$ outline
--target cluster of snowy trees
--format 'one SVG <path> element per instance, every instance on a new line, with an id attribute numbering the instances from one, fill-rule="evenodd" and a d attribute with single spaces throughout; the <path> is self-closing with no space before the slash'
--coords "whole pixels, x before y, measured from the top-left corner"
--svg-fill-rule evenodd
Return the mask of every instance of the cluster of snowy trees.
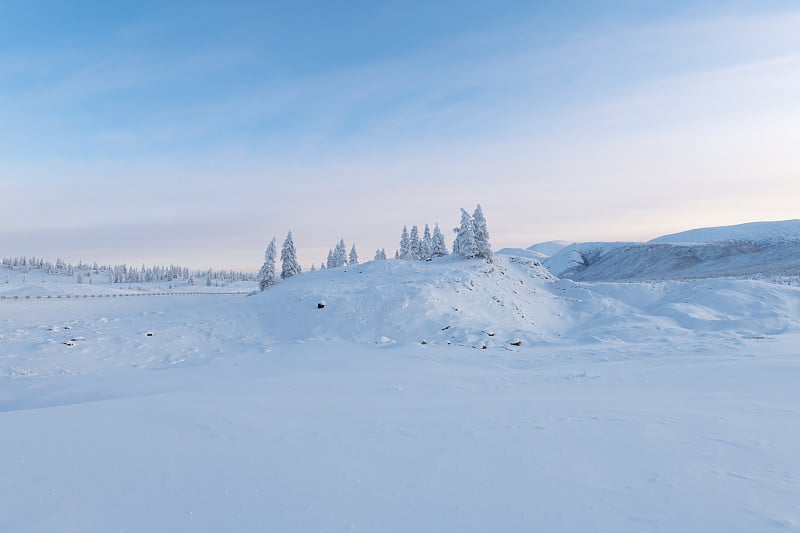
<path id="1" fill-rule="evenodd" d="M 461 223 L 454 231 L 456 235 L 453 245 L 453 254 L 466 258 L 491 258 L 491 249 L 486 221 L 481 206 L 477 205 L 472 215 L 461 208 Z M 421 237 L 418 226 L 413 225 L 410 231 L 403 225 L 399 249 L 395 254 L 395 259 L 418 260 L 429 260 L 449 254 L 444 236 L 437 223 L 432 231 L 426 222 Z M 300 274 L 302 270 L 298 261 L 291 231 L 289 231 L 282 247 L 280 256 L 281 266 L 280 277 L 276 269 L 277 252 L 276 239 L 272 239 L 266 249 L 264 262 L 256 277 L 261 291 L 265 290 L 279 281 Z M 320 268 L 325 269 L 359 265 L 359 259 L 354 243 L 348 253 L 344 239 L 340 239 L 334 248 L 329 249 L 326 260 L 321 263 Z M 380 248 L 375 251 L 374 260 L 387 260 L 385 249 Z M 317 270 L 312 263 L 311 271 Z"/>
<path id="2" fill-rule="evenodd" d="M 321 268 L 334 268 L 352 265 L 359 265 L 359 260 L 355 245 L 353 244 L 348 255 L 346 246 L 343 237 L 333 249 L 329 249 L 326 260 L 321 264 Z"/>
<path id="3" fill-rule="evenodd" d="M 457 235 L 453 244 L 453 254 L 466 258 L 491 258 L 491 249 L 486 220 L 480 205 L 477 205 L 472 215 L 462 208 L 461 224 L 453 230 Z M 409 231 L 405 225 L 402 230 L 399 250 L 395 254 L 395 259 L 422 260 L 427 260 L 449 254 L 445 242 L 444 237 L 437 223 L 431 235 L 429 224 L 425 224 L 423 235 L 420 238 L 418 228 L 415 224 Z"/>
<path id="4" fill-rule="evenodd" d="M 276 271 L 276 261 L 277 255 L 275 238 L 272 238 L 265 252 L 265 260 L 256 277 L 259 284 L 259 288 L 262 292 L 279 281 Z M 297 258 L 295 245 L 293 239 L 292 232 L 289 231 L 284 241 L 281 251 L 281 268 L 280 279 L 286 279 L 301 273 L 302 269 Z"/>
<path id="5" fill-rule="evenodd" d="M 32 257 L 15 257 L 0 259 L 0 264 L 4 265 L 11 269 L 18 269 L 24 272 L 30 272 L 36 270 L 42 271 L 50 275 L 64 275 L 77 278 L 78 283 L 93 283 L 93 279 L 101 279 L 106 282 L 121 284 L 140 283 L 150 283 L 164 281 L 184 281 L 193 286 L 195 278 L 204 279 L 207 285 L 223 285 L 228 282 L 241 281 L 253 281 L 254 274 L 230 270 L 194 270 L 178 265 L 163 266 L 157 265 L 152 266 L 130 267 L 125 264 L 111 265 L 87 264 L 80 261 L 76 266 L 59 258 L 53 263 L 40 258 Z"/>
<path id="6" fill-rule="evenodd" d="M 291 231 L 289 231 L 281 249 L 281 272 L 279 278 L 276 273 L 276 242 L 273 237 L 266 250 L 264 262 L 256 277 L 261 291 L 265 290 L 275 284 L 281 279 L 287 279 L 303 272 L 297 258 L 296 250 Z M 350 265 L 359 265 L 359 260 L 355 245 L 353 243 L 349 255 L 343 238 L 333 249 L 329 249 L 328 255 L 325 261 L 321 263 L 320 268 L 335 268 Z M 312 264 L 311 271 L 315 271 L 316 267 Z"/>
<path id="7" fill-rule="evenodd" d="M 401 235 L 400 247 L 395 256 L 396 259 L 419 260 L 429 260 L 435 257 L 440 257 L 448 254 L 443 234 L 436 223 L 432 235 L 429 226 L 426 222 L 422 237 L 420 237 L 417 225 L 412 226 L 411 231 L 404 224 Z"/>
<path id="8" fill-rule="evenodd" d="M 491 249 L 486 220 L 484 216 L 480 205 L 478 204 L 472 216 L 465 210 L 461 208 L 461 221 L 459 227 L 453 229 L 456 235 L 453 245 L 453 253 L 466 258 L 480 258 L 491 259 Z"/>

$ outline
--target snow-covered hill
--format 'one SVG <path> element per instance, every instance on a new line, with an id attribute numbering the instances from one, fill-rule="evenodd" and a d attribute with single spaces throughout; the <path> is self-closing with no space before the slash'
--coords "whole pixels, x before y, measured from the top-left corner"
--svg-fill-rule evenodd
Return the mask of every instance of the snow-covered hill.
<path id="1" fill-rule="evenodd" d="M 492 263 L 448 257 L 428 262 L 400 261 L 377 261 L 357 266 L 302 274 L 248 299 L 248 305 L 263 317 L 264 333 L 282 341 L 339 340 L 378 343 L 411 343 L 448 344 L 507 349 L 512 341 L 521 340 L 525 346 L 553 343 L 599 342 L 611 338 L 633 343 L 644 342 L 653 335 L 689 339 L 709 335 L 730 340 L 788 332 L 800 328 L 800 288 L 756 281 L 711 279 L 692 281 L 671 281 L 630 284 L 584 284 L 554 278 L 537 260 L 496 255 Z"/>
<path id="2" fill-rule="evenodd" d="M 701 229 L 657 238 L 645 243 L 574 243 L 545 261 L 545 265 L 554 275 L 575 280 L 590 281 L 674 279 L 692 279 L 714 277 L 800 277 L 800 221 L 755 223 L 728 227 Z"/>
<path id="3" fill-rule="evenodd" d="M 252 298 L 264 313 L 266 324 L 281 323 L 275 332 L 280 339 L 339 339 L 375 342 L 417 342 L 475 344 L 507 343 L 520 335 L 551 338 L 559 328 L 556 323 L 563 306 L 546 288 L 555 279 L 538 261 L 521 258 L 497 256 L 491 264 L 481 260 L 465 260 L 450 256 L 427 262 L 403 261 L 374 261 L 358 266 L 310 272 L 279 284 Z"/>

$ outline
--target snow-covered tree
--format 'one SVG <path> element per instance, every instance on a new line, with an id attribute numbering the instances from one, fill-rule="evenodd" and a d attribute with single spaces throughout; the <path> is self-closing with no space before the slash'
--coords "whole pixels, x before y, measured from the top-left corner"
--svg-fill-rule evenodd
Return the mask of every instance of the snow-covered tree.
<path id="1" fill-rule="evenodd" d="M 343 239 L 341 239 L 334 249 L 332 259 L 333 257 L 333 267 L 340 267 L 347 266 L 347 251 L 346 246 Z"/>
<path id="2" fill-rule="evenodd" d="M 400 258 L 399 250 L 396 249 L 395 256 L 394 254 L 394 259 L 396 260 Z"/>
<path id="3" fill-rule="evenodd" d="M 302 270 L 296 256 L 296 251 L 291 231 L 289 231 L 283 245 L 281 253 L 281 261 L 282 267 L 281 278 L 284 279 L 300 274 Z"/>
<path id="4" fill-rule="evenodd" d="M 449 254 L 446 245 L 444 237 L 437 222 L 434 228 L 432 239 L 432 248 L 431 253 L 432 257 L 439 257 L 444 256 Z"/>
<path id="5" fill-rule="evenodd" d="M 355 244 L 353 244 L 349 253 L 348 262 L 349 265 L 358 265 L 359 263 L 358 256 L 356 250 Z"/>
<path id="6" fill-rule="evenodd" d="M 385 251 L 385 249 L 376 249 L 374 260 L 385 260 L 387 259 Z"/>
<path id="7" fill-rule="evenodd" d="M 421 241 L 420 248 L 420 259 L 424 260 L 428 260 L 432 258 L 432 250 L 433 246 L 431 232 L 428 224 L 426 222 L 424 229 L 423 237 Z"/>
<path id="8" fill-rule="evenodd" d="M 453 253 L 465 258 L 472 258 L 476 257 L 478 252 L 475 241 L 474 226 L 471 216 L 462 208 L 461 211 L 462 213 L 460 226 L 453 231 L 457 234 L 453 246 Z"/>
<path id="9" fill-rule="evenodd" d="M 396 258 L 405 259 L 413 259 L 410 243 L 409 235 L 407 227 L 404 225 L 402 230 L 400 244 L 399 255 L 396 256 Z"/>
<path id="10" fill-rule="evenodd" d="M 478 203 L 472 217 L 475 241 L 477 252 L 477 257 L 491 259 L 492 254 L 486 220 L 482 211 L 480 204 Z"/>
<path id="11" fill-rule="evenodd" d="M 320 266 L 320 270 L 325 269 L 326 269 L 326 263 L 322 262 Z"/>
<path id="12" fill-rule="evenodd" d="M 268 245 L 265 252 L 265 260 L 258 274 L 257 279 L 259 283 L 259 288 L 262 292 L 277 282 L 276 273 L 276 268 L 275 264 L 276 260 L 276 243 L 274 237 Z"/>
<path id="13" fill-rule="evenodd" d="M 419 231 L 417 226 L 413 225 L 410 232 L 409 241 L 411 251 L 411 255 L 414 260 L 419 260 L 421 257 L 421 244 L 419 236 Z"/>
<path id="14" fill-rule="evenodd" d="M 333 251 L 332 249 L 329 249 L 327 257 L 325 264 L 327 265 L 327 268 L 333 268 L 336 266 L 335 263 Z"/>
<path id="15" fill-rule="evenodd" d="M 310 272 L 315 272 L 317 270 L 313 262 L 311 265 Z"/>

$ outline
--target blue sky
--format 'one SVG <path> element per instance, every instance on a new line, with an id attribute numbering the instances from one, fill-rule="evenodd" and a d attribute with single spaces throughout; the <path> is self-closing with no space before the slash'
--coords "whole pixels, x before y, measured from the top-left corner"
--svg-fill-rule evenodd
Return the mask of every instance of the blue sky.
<path id="1" fill-rule="evenodd" d="M 495 247 L 527 245 L 542 240 L 640 240 L 696 226 L 798 217 L 800 189 L 800 7 L 796 2 L 187 2 L 11 1 L 0 2 L 0 125 L 0 255 L 34 255 L 101 261 L 156 262 L 257 268 L 268 239 L 293 229 L 304 266 L 319 262 L 340 237 L 356 243 L 365 259 L 379 246 L 394 251 L 402 225 L 439 222 L 446 229 L 458 223 L 458 208 L 483 203 Z"/>

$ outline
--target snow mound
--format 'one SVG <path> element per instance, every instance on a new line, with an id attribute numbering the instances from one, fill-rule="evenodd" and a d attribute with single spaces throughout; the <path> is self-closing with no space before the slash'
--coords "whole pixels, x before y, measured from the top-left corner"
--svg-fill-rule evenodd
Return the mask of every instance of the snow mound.
<path id="1" fill-rule="evenodd" d="M 496 256 L 491 263 L 481 260 L 464 260 L 450 256 L 427 262 L 402 261 L 375 261 L 356 266 L 309 272 L 285 281 L 250 299 L 258 312 L 264 315 L 264 325 L 275 338 L 281 340 L 333 339 L 385 343 L 392 341 L 467 344 L 479 347 L 509 342 L 518 337 L 526 339 L 549 338 L 557 328 L 557 318 L 562 312 L 563 303 L 545 288 L 556 279 L 537 261 L 518 257 Z M 319 302 L 325 302 L 324 308 L 319 308 Z"/>
<path id="2" fill-rule="evenodd" d="M 781 221 L 754 222 L 728 226 L 693 229 L 683 232 L 662 236 L 648 242 L 653 243 L 689 244 L 698 243 L 739 242 L 758 244 L 763 243 L 773 243 L 789 241 L 795 241 L 800 242 L 800 219 Z"/>

